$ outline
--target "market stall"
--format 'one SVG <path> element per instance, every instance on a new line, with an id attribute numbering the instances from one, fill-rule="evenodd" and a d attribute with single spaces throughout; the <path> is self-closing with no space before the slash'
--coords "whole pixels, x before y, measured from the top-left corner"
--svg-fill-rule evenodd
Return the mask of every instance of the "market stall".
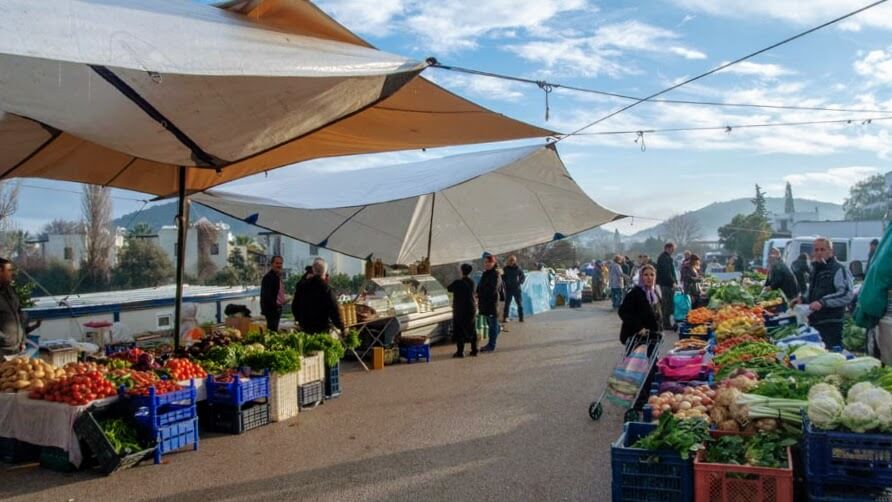
<path id="1" fill-rule="evenodd" d="M 622 361 L 608 383 L 612 395 L 625 395 L 629 410 L 623 434 L 612 447 L 613 500 L 632 500 L 658 489 L 665 496 L 660 500 L 712 500 L 789 501 L 797 495 L 815 500 L 881 500 L 892 495 L 888 490 L 892 482 L 892 369 L 863 353 L 866 343 L 865 334 L 847 320 L 843 348 L 825 347 L 819 333 L 805 324 L 807 305 L 783 312 L 786 306 L 776 292 L 762 292 L 763 277 L 747 275 L 740 280 L 710 283 L 709 306 L 691 310 L 680 329 L 679 341 L 659 356 L 653 367 L 654 385 L 642 387 L 643 400 L 634 395 L 649 371 L 631 358 Z M 652 467 L 643 468 L 645 458 Z"/>
<path id="2" fill-rule="evenodd" d="M 550 310 L 553 303 L 553 293 L 549 274 L 545 272 L 535 271 L 525 272 L 525 281 L 521 288 L 521 298 L 523 305 L 525 315 L 535 315 Z M 517 306 L 512 302 L 509 314 L 513 319 L 517 317 Z"/>

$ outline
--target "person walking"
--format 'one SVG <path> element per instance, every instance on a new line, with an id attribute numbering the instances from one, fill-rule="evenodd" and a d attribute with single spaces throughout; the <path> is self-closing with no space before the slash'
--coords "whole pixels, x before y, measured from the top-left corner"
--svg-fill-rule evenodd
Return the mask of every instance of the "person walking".
<path id="1" fill-rule="evenodd" d="M 497 262 L 495 256 L 485 252 L 484 257 L 484 271 L 477 286 L 477 293 L 479 314 L 485 317 L 488 325 L 489 332 L 489 340 L 486 346 L 481 349 L 482 352 L 491 352 L 495 350 L 498 336 L 500 332 L 500 327 L 498 315 L 498 305 L 499 301 L 503 296 L 503 285 L 499 274 Z"/>
<path id="2" fill-rule="evenodd" d="M 852 278 L 845 268 L 835 259 L 833 249 L 828 239 L 824 238 L 819 238 L 814 241 L 811 280 L 805 302 L 810 307 L 809 324 L 819 332 L 824 343 L 829 349 L 842 345 L 843 318 L 847 307 L 851 302 L 854 296 Z M 794 304 L 798 303 L 802 300 L 797 299 Z"/>
<path id="3" fill-rule="evenodd" d="M 622 257 L 618 255 L 610 262 L 609 269 L 609 283 L 608 285 L 611 292 L 612 307 L 614 310 L 618 310 L 622 302 L 624 274 L 622 267 Z"/>
<path id="4" fill-rule="evenodd" d="M 626 294 L 618 311 L 622 324 L 620 336 L 621 343 L 625 344 L 630 338 L 644 329 L 655 333 L 661 331 L 661 299 L 659 289 L 656 285 L 656 270 L 652 265 L 648 264 L 642 267 L 639 274 L 639 282 Z"/>
<path id="5" fill-rule="evenodd" d="M 41 324 L 40 319 L 30 324 L 26 322 L 26 318 L 21 308 L 19 298 L 13 285 L 15 274 L 13 263 L 0 257 L 0 358 L 21 353 L 24 349 L 25 335 L 39 328 Z"/>
<path id="6" fill-rule="evenodd" d="M 315 258 L 313 265 L 313 275 L 300 283 L 296 291 L 295 297 L 292 303 L 292 312 L 302 331 L 309 334 L 330 333 L 332 326 L 341 331 L 345 328 L 340 313 L 334 291 L 327 281 L 327 262 L 321 258 Z"/>
<path id="7" fill-rule="evenodd" d="M 782 259 L 780 251 L 776 248 L 772 248 L 769 252 L 769 269 L 765 284 L 765 290 L 781 290 L 788 302 L 799 296 L 800 292 L 800 288 L 795 275 Z"/>
<path id="8" fill-rule="evenodd" d="M 505 293 L 505 297 L 503 317 L 503 322 L 507 323 L 512 300 L 516 303 L 518 312 L 519 322 L 524 323 L 524 315 L 522 297 L 522 286 L 525 281 L 525 274 L 521 267 L 518 266 L 516 256 L 512 255 L 508 258 L 506 265 L 503 270 L 502 279 L 504 283 Z"/>
<path id="9" fill-rule="evenodd" d="M 810 266 L 808 256 L 806 253 L 801 253 L 799 257 L 793 262 L 791 269 L 795 277 L 798 286 L 799 294 L 804 297 L 807 293 L 810 275 Z M 788 298 L 791 300 L 794 298 Z"/>
<path id="10" fill-rule="evenodd" d="M 672 329 L 672 324 L 673 300 L 674 290 L 678 283 L 677 276 L 672 256 L 676 249 L 674 243 L 669 242 L 664 245 L 664 251 L 658 256 L 656 271 L 656 283 L 660 289 L 662 305 L 662 325 L 664 330 Z"/>
<path id="11" fill-rule="evenodd" d="M 285 289 L 283 279 L 283 257 L 278 255 L 272 257 L 270 270 L 263 276 L 261 284 L 260 300 L 261 312 L 266 319 L 268 329 L 273 332 L 278 331 L 283 308 L 286 301 L 285 296 Z"/>
<path id="12" fill-rule="evenodd" d="M 463 358 L 465 344 L 469 342 L 471 346 L 470 355 L 474 357 L 478 356 L 478 341 L 475 323 L 476 317 L 476 309 L 474 293 L 475 285 L 473 280 L 469 277 L 473 269 L 470 264 L 461 264 L 460 269 L 462 276 L 447 286 L 447 291 L 453 294 L 453 335 L 457 350 L 453 357 L 458 358 Z"/>

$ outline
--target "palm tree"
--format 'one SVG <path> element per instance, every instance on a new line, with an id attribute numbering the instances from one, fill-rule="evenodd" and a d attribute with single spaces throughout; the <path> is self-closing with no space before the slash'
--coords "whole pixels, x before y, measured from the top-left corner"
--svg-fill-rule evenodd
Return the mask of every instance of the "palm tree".
<path id="1" fill-rule="evenodd" d="M 233 238 L 232 245 L 240 247 L 245 247 L 249 252 L 256 253 L 262 253 L 263 247 L 254 239 L 256 238 L 246 235 L 238 235 Z"/>

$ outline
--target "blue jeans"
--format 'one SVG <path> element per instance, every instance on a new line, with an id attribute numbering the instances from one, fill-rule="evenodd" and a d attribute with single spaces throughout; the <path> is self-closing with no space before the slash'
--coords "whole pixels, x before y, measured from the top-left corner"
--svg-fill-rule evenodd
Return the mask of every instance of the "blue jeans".
<path id="1" fill-rule="evenodd" d="M 622 295 L 623 291 L 622 288 L 611 288 L 612 304 L 613 308 L 618 310 L 621 305 L 623 297 Z"/>
<path id="2" fill-rule="evenodd" d="M 488 335 L 489 339 L 486 347 L 491 350 L 494 350 L 496 347 L 496 341 L 498 336 L 500 332 L 500 326 L 497 315 L 487 315 L 486 318 L 488 326 Z"/>

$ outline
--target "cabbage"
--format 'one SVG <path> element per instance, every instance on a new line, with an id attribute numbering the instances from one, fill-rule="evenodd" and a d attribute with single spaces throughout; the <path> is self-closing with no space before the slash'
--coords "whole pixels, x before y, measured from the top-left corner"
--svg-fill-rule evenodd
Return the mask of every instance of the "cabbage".
<path id="1" fill-rule="evenodd" d="M 892 394 L 882 388 L 874 387 L 857 394 L 854 402 L 862 403 L 866 404 L 876 411 L 881 405 L 888 404 L 892 404 Z"/>
<path id="2" fill-rule="evenodd" d="M 892 432 L 892 402 L 880 404 L 875 410 L 879 424 L 880 429 L 885 432 Z"/>
<path id="3" fill-rule="evenodd" d="M 840 396 L 838 400 L 831 392 L 825 393 L 819 393 L 813 396 L 809 396 L 807 413 L 809 418 L 814 425 L 820 429 L 832 429 L 836 426 L 845 406 Z"/>
<path id="4" fill-rule="evenodd" d="M 844 362 L 838 371 L 843 377 L 850 379 L 856 379 L 862 376 L 874 368 L 877 368 L 881 366 L 881 361 L 872 357 L 866 356 L 864 357 L 858 357 Z"/>
<path id="5" fill-rule="evenodd" d="M 827 395 L 839 403 L 840 407 L 844 406 L 846 404 L 844 399 L 838 388 L 827 383 L 817 383 L 810 388 L 808 395 L 808 399 L 809 401 L 820 395 Z"/>
<path id="6" fill-rule="evenodd" d="M 810 343 L 806 343 L 795 350 L 791 355 L 799 362 L 804 362 L 808 360 L 827 353 L 825 349 L 815 344 Z"/>
<path id="7" fill-rule="evenodd" d="M 805 371 L 807 374 L 818 375 L 829 375 L 837 372 L 837 371 L 846 360 L 845 356 L 839 353 L 828 353 L 817 356 L 805 364 Z"/>
<path id="8" fill-rule="evenodd" d="M 849 402 L 857 402 L 857 397 L 862 393 L 868 390 L 875 388 L 873 384 L 869 382 L 860 382 L 853 385 L 848 391 L 847 398 Z"/>
<path id="9" fill-rule="evenodd" d="M 840 423 L 852 431 L 858 433 L 863 433 L 874 429 L 878 427 L 880 423 L 874 410 L 868 404 L 857 402 L 846 405 L 840 419 Z"/>

